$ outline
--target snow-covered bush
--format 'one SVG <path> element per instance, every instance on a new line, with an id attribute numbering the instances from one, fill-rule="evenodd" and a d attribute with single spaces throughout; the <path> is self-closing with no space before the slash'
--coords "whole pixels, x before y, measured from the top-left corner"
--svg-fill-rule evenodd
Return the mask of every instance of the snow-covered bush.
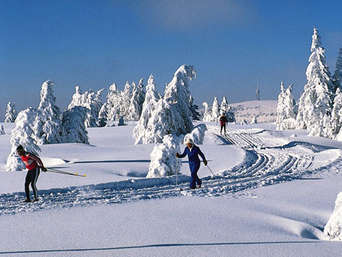
<path id="1" fill-rule="evenodd" d="M 64 130 L 63 141 L 66 143 L 82 143 L 89 144 L 87 131 L 85 125 L 86 116 L 88 111 L 86 107 L 76 106 L 72 108 L 67 110 L 63 113 L 63 116 L 62 123 Z"/>
<path id="2" fill-rule="evenodd" d="M 40 103 L 37 110 L 37 115 L 34 124 L 35 137 L 36 141 L 40 144 L 46 144 L 61 143 L 62 141 L 61 134 L 62 136 L 63 130 L 61 123 L 61 114 L 59 108 L 55 105 L 56 98 L 55 98 L 53 89 L 54 83 L 51 81 L 45 81 L 42 85 L 40 95 Z"/>
<path id="3" fill-rule="evenodd" d="M 136 144 L 143 143 L 143 144 L 152 143 L 155 141 L 153 140 L 149 140 L 153 138 L 152 126 L 150 126 L 149 122 L 159 100 L 159 96 L 157 91 L 156 91 L 153 74 L 151 74 L 148 80 L 148 83 L 146 87 L 146 93 L 144 102 L 142 108 L 142 112 L 139 120 L 133 131 L 133 135 L 136 140 L 135 141 Z"/>
<path id="4" fill-rule="evenodd" d="M 328 239 L 333 240 L 337 240 L 341 241 L 342 239 L 342 192 L 340 192 L 337 196 L 337 198 L 335 202 L 335 208 L 327 223 L 324 228 L 324 233 Z"/>
<path id="5" fill-rule="evenodd" d="M 182 65 L 177 69 L 171 82 L 166 86 L 164 97 L 158 101 L 155 108 L 147 122 L 147 126 L 139 127 L 145 130 L 134 134 L 135 136 L 144 134 L 144 140 L 140 140 L 139 137 L 136 137 L 136 142 L 161 143 L 165 135 L 172 134 L 179 135 L 189 133 L 193 128 L 192 119 L 192 115 L 190 107 L 190 101 L 189 80 L 195 77 L 195 72 L 192 66 L 186 65 Z"/>
<path id="6" fill-rule="evenodd" d="M 37 115 L 37 111 L 31 107 L 27 109 L 20 112 L 19 113 L 15 121 L 15 126 L 11 132 L 10 145 L 11 143 L 11 151 L 8 157 L 6 165 L 6 170 L 11 171 L 20 170 L 25 169 L 25 166 L 16 152 L 16 148 L 20 145 L 22 145 L 26 151 L 36 154 L 40 151 L 40 149 L 37 144 L 34 138 L 34 133 L 32 127 Z"/>
<path id="7" fill-rule="evenodd" d="M 181 141 L 181 137 L 174 135 L 165 135 L 161 144 L 155 145 L 151 154 L 151 160 L 148 173 L 146 178 L 159 177 L 163 177 L 173 175 L 177 172 L 179 172 L 181 167 L 181 160 L 176 157 L 176 153 L 181 151 L 179 145 Z"/>
<path id="8" fill-rule="evenodd" d="M 6 109 L 5 115 L 5 119 L 4 122 L 11 123 L 13 123 L 15 120 L 17 116 L 17 113 L 15 108 L 15 104 L 11 102 L 8 102 Z"/>
<path id="9" fill-rule="evenodd" d="M 292 85 L 290 85 L 285 91 L 283 82 L 281 82 L 281 91 L 279 95 L 278 96 L 277 113 L 276 126 L 277 130 L 295 129 L 296 127 L 296 117 L 297 115 L 296 104 L 292 94 Z"/>
<path id="10" fill-rule="evenodd" d="M 184 140 L 185 141 L 189 138 L 191 138 L 196 145 L 203 144 L 204 137 L 207 130 L 207 126 L 204 124 L 200 124 L 196 126 L 195 126 L 193 130 L 189 134 L 185 135 Z"/>
<path id="11" fill-rule="evenodd" d="M 309 60 L 309 64 L 306 71 L 307 83 L 304 88 L 304 91 L 300 98 L 298 107 L 297 124 L 297 128 L 307 129 L 310 135 L 317 136 L 326 136 L 325 132 L 326 122 L 329 121 L 332 107 L 332 102 L 334 87 L 330 77 L 330 73 L 326 64 L 325 51 L 320 42 L 320 37 L 316 28 L 314 28 L 314 32 L 312 37 L 311 54 Z"/>

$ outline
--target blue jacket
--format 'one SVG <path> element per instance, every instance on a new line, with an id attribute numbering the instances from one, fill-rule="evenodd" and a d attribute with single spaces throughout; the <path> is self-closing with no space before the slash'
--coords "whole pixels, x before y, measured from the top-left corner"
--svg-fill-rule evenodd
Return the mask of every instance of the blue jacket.
<path id="1" fill-rule="evenodd" d="M 178 157 L 182 158 L 188 155 L 188 156 L 190 167 L 193 166 L 190 164 L 200 164 L 200 160 L 198 156 L 199 154 L 203 160 L 207 160 L 206 159 L 204 155 L 201 151 L 200 148 L 195 145 L 194 144 L 191 150 L 187 147 L 185 147 L 183 154 L 182 154 Z"/>

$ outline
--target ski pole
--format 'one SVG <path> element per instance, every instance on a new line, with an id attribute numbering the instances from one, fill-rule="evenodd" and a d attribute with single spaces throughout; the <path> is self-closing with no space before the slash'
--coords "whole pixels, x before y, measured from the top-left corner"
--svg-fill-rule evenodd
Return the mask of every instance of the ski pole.
<path id="1" fill-rule="evenodd" d="M 212 176 L 215 176 L 211 168 L 207 165 L 206 166 L 210 171 L 212 174 Z"/>
<path id="2" fill-rule="evenodd" d="M 67 175 L 78 176 L 82 177 L 86 177 L 86 175 L 84 174 L 80 174 L 76 172 L 71 172 L 59 170 L 50 168 L 47 168 L 48 173 L 49 172 L 61 174 Z"/>

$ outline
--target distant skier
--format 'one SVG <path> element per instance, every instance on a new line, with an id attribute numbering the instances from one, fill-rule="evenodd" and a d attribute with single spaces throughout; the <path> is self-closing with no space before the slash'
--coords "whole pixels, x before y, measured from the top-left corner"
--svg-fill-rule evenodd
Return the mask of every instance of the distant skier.
<path id="1" fill-rule="evenodd" d="M 221 113 L 221 116 L 219 117 L 220 127 L 220 133 L 222 136 L 222 130 L 224 130 L 224 136 L 226 133 L 226 123 L 228 122 L 227 118 L 224 113 Z"/>
<path id="2" fill-rule="evenodd" d="M 47 171 L 47 170 L 44 166 L 40 158 L 33 154 L 25 151 L 23 147 L 23 146 L 19 145 L 16 150 L 17 150 L 18 155 L 20 156 L 26 167 L 28 169 L 25 181 L 25 188 L 26 198 L 25 202 L 31 202 L 29 187 L 30 183 L 34 194 L 34 200 L 32 201 L 38 201 L 38 194 L 37 190 L 36 185 L 37 180 L 40 173 L 40 169 L 44 170 L 42 171 Z"/>
<path id="3" fill-rule="evenodd" d="M 176 157 L 179 158 L 183 158 L 187 155 L 188 155 L 190 171 L 191 171 L 191 175 L 190 188 L 195 190 L 197 182 L 197 184 L 200 189 L 202 182 L 199 178 L 197 174 L 198 171 L 200 167 L 200 160 L 198 156 L 199 155 L 200 155 L 203 161 L 205 166 L 207 165 L 207 161 L 204 155 L 201 151 L 199 147 L 195 145 L 194 144 L 193 140 L 190 138 L 188 138 L 185 143 L 187 145 L 185 149 L 184 150 L 183 154 L 176 153 Z"/>

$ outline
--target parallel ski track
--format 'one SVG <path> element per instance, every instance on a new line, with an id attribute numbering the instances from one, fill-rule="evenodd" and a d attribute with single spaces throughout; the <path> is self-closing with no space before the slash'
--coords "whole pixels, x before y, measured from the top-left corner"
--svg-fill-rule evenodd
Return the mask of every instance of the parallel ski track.
<path id="1" fill-rule="evenodd" d="M 227 140 L 246 149 L 246 157 L 244 162 L 230 170 L 222 171 L 219 176 L 203 178 L 203 183 L 201 189 L 192 190 L 188 189 L 189 176 L 178 176 L 179 185 L 175 186 L 175 177 L 155 179 L 141 179 L 85 186 L 46 190 L 40 191 L 41 201 L 33 203 L 25 203 L 21 202 L 24 198 L 24 193 L 13 193 L 0 195 L 0 215 L 7 215 L 59 208 L 65 208 L 89 206 L 100 204 L 115 204 L 141 200 L 167 198 L 185 195 L 191 195 L 204 197 L 219 196 L 254 188 L 265 185 L 269 185 L 299 178 L 314 171 L 309 169 L 312 164 L 313 158 L 310 154 L 291 152 L 291 149 L 273 148 L 268 149 L 264 144 L 261 138 L 255 133 L 233 133 L 226 137 Z M 328 166 L 335 165 L 342 162 L 341 157 Z M 179 190 L 182 187 L 183 191 Z"/>

